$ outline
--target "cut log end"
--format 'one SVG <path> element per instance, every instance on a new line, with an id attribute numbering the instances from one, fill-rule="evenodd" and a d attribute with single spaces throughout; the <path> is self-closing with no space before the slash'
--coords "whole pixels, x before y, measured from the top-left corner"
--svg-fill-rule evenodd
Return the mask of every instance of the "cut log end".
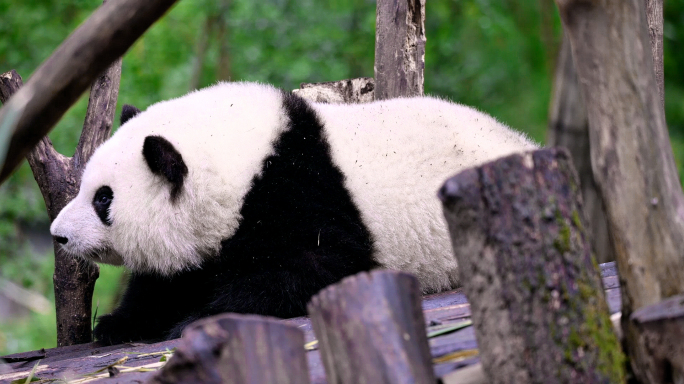
<path id="1" fill-rule="evenodd" d="M 370 273 L 362 273 L 346 278 L 339 283 L 323 290 L 313 297 L 308 308 L 314 330 L 319 340 L 319 347 L 329 383 L 365 382 L 370 383 L 435 383 L 425 328 L 418 280 L 414 276 L 404 273 L 389 271 L 375 271 Z"/>
<path id="2" fill-rule="evenodd" d="M 466 294 L 470 302 L 483 365 L 492 382 L 543 382 L 551 377 L 561 382 L 622 382 L 624 357 L 613 331 L 604 298 L 597 264 L 591 255 L 584 231 L 579 186 L 569 155 L 562 149 L 551 148 L 513 155 L 464 171 L 447 181 L 439 192 L 443 205 Z"/>
<path id="3" fill-rule="evenodd" d="M 245 384 L 249 383 L 282 384 L 309 383 L 308 367 L 305 353 L 303 332 L 296 327 L 276 319 L 252 315 L 224 314 L 203 319 L 193 323 L 184 330 L 182 340 L 175 353 L 167 363 L 152 379 L 149 383 L 226 383 Z"/>

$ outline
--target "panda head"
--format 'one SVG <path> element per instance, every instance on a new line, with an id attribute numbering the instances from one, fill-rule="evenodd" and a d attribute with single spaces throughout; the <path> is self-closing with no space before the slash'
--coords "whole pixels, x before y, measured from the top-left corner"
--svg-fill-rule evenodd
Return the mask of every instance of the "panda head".
<path id="1" fill-rule="evenodd" d="M 122 126 L 116 134 L 97 149 L 85 167 L 78 195 L 60 212 L 51 225 L 51 234 L 68 254 L 98 262 L 115 265 L 124 265 L 133 271 L 148 272 L 167 275 L 199 265 L 205 256 L 216 252 L 225 233 L 217 229 L 216 222 L 227 221 L 225 217 L 214 217 L 216 210 L 208 209 L 212 204 L 196 204 L 212 200 L 207 188 L 198 189 L 196 185 L 212 183 L 190 171 L 181 153 L 172 141 L 148 127 L 159 122 L 159 118 L 130 106 L 124 106 L 121 117 Z"/>

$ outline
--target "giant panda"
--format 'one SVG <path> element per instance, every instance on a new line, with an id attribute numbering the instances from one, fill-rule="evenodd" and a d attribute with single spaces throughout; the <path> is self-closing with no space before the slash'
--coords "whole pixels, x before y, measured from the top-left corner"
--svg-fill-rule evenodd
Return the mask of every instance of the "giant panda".
<path id="1" fill-rule="evenodd" d="M 537 146 L 522 134 L 471 108 L 431 97 L 404 98 L 361 104 L 317 104 L 264 84 L 236 82 L 219 84 L 179 98 L 154 104 L 142 112 L 131 106 L 123 107 L 120 129 L 95 152 L 84 168 L 79 194 L 60 212 L 51 226 L 51 233 L 67 254 L 97 262 L 127 267 L 133 273 L 120 305 L 110 314 L 100 317 L 93 336 L 106 343 L 178 337 L 184 326 L 199 318 L 223 312 L 253 313 L 287 318 L 305 315 L 307 302 L 318 290 L 351 274 L 379 267 L 407 271 L 416 275 L 425 294 L 458 287 L 458 269 L 435 192 L 447 177 L 466 167 Z"/>

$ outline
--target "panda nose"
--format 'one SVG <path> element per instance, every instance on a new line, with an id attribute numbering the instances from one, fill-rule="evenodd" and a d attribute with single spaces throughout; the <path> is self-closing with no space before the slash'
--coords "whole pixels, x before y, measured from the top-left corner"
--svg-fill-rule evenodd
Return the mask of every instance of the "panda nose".
<path id="1" fill-rule="evenodd" d="M 54 238 L 58 243 L 62 244 L 66 244 L 68 241 L 69 240 L 65 237 L 58 236 L 54 236 Z"/>

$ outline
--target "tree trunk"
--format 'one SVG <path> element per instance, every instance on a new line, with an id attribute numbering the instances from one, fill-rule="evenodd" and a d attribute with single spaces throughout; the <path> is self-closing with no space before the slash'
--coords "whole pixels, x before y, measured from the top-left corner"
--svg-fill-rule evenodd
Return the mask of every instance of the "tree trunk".
<path id="1" fill-rule="evenodd" d="M 389 271 L 377 271 L 369 273 L 361 273 L 344 279 L 339 283 L 326 288 L 313 297 L 308 305 L 312 326 L 319 342 L 319 348 L 329 384 L 370 383 L 376 384 L 435 383 L 430 351 L 425 331 L 425 323 L 422 310 L 419 283 L 414 276 L 404 273 Z"/>
<path id="2" fill-rule="evenodd" d="M 66 157 L 55 151 L 49 138 L 45 136 L 26 156 L 45 201 L 50 221 L 54 220 L 63 207 L 77 195 L 84 166 L 97 147 L 109 137 L 112 128 L 121 74 L 121 58 L 113 63 L 92 85 L 88 107 L 82 133 L 73 158 Z M 95 282 L 99 275 L 99 268 L 94 264 L 66 255 L 60 245 L 53 241 L 55 253 L 55 272 L 53 276 L 55 295 L 57 326 L 57 346 L 63 346 L 88 342 L 92 341 L 91 325 L 92 299 Z M 9 97 L 20 89 L 22 82 L 21 78 L 14 70 L 0 76 L 0 93 L 3 104 L 7 102 Z"/>
<path id="3" fill-rule="evenodd" d="M 592 257 L 581 218 L 582 214 L 577 179 L 567 152 L 561 149 L 545 149 L 509 156 L 462 172 L 446 181 L 439 193 L 442 202 L 466 295 L 470 303 L 482 364 L 490 383 L 624 383 L 624 357 L 610 321 L 597 264 Z"/>
<path id="4" fill-rule="evenodd" d="M 4 181 L 33 147 L 43 138 L 69 108 L 92 83 L 114 62 L 159 18 L 174 4 L 176 0 L 118 0 L 106 2 L 72 33 L 34 73 L 25 86 L 0 111 L 0 126 L 17 117 L 11 127 L 12 134 L 9 147 L 0 174 L 0 184 Z"/>
<path id="5" fill-rule="evenodd" d="M 305 349 L 303 332 L 296 327 L 275 319 L 251 315 L 223 314 L 196 321 L 185 329 L 180 344 L 168 363 L 148 382 L 152 384 L 171 383 L 282 384 L 306 384 L 310 382 Z"/>
<path id="6" fill-rule="evenodd" d="M 564 35 L 558 59 L 549 116 L 548 141 L 549 146 L 563 146 L 569 150 L 579 176 L 583 201 L 583 210 L 586 217 L 591 247 L 599 263 L 603 263 L 615 260 L 608 231 L 608 227 L 604 204 L 595 182 L 591 166 L 591 162 L 588 123 L 586 110 L 582 99 L 569 41 Z"/>
<path id="7" fill-rule="evenodd" d="M 644 2 L 637 0 L 587 2 L 581 0 L 557 0 L 565 31 L 569 35 L 590 123 L 591 156 L 594 175 L 605 201 L 620 276 L 624 283 L 622 287 L 622 319 L 626 345 L 635 374 L 642 382 L 649 375 L 639 370 L 646 367 L 636 351 L 639 343 L 638 330 L 630 325 L 630 316 L 635 310 L 684 292 L 684 258 L 681 251 L 684 247 L 684 200 L 670 144 L 661 97 L 658 91 Z"/>
<path id="8" fill-rule="evenodd" d="M 424 79 L 425 33 L 424 23 L 425 19 L 425 0 L 378 0 L 376 14 L 375 79 L 376 84 L 375 99 L 380 100 L 399 97 L 422 95 Z"/>

